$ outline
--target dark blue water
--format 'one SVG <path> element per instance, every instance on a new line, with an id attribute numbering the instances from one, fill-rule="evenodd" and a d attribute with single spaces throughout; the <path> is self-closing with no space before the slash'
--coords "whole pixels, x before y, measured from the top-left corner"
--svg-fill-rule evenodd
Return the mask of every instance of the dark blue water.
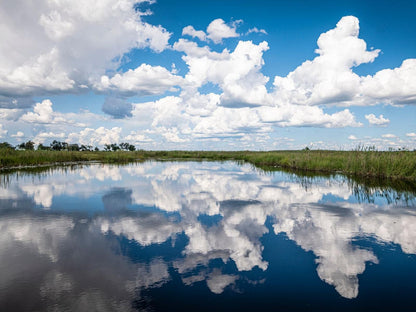
<path id="1" fill-rule="evenodd" d="M 414 311 L 416 287 L 416 219 L 415 190 L 408 186 L 398 189 L 355 182 L 339 176 L 310 178 L 282 172 L 266 173 L 249 166 L 228 162 L 149 162 L 122 166 L 96 165 L 60 168 L 38 173 L 17 172 L 0 175 L 0 311 L 269 311 L 394 311 Z"/>

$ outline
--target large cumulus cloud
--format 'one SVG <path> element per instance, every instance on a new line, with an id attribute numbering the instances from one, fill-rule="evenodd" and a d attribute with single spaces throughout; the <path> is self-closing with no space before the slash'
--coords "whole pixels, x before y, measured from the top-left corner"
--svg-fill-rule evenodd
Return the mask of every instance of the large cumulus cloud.
<path id="1" fill-rule="evenodd" d="M 0 33 L 2 40 L 2 44 L 0 48 L 0 94 L 12 97 L 27 95 L 42 94 L 46 92 L 75 92 L 86 88 L 108 70 L 116 70 L 124 53 L 128 52 L 132 49 L 148 47 L 156 52 L 160 52 L 166 49 L 171 34 L 161 26 L 154 26 L 142 21 L 142 13 L 135 4 L 148 1 L 125 0 L 109 1 L 45 1 L 30 2 L 18 0 L 19 1 L 2 1 L 0 5 Z"/>

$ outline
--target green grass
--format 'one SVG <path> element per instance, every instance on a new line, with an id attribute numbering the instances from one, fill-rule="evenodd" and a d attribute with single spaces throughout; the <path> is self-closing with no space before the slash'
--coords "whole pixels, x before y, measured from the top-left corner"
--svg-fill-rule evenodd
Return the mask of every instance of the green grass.
<path id="1" fill-rule="evenodd" d="M 295 151 L 279 152 L 249 153 L 243 159 L 257 166 L 278 166 L 288 168 L 317 171 L 330 172 L 337 172 L 349 175 L 372 177 L 397 178 L 416 179 L 416 152 L 404 151 L 389 152 L 369 151 Z"/>
<path id="2" fill-rule="evenodd" d="M 312 171 L 317 172 L 340 173 L 353 176 L 387 178 L 416 180 L 416 151 L 392 151 L 386 152 L 365 150 L 349 151 L 326 151 L 322 150 L 310 151 L 278 151 L 262 152 L 240 151 L 233 152 L 221 151 L 141 151 L 129 152 L 125 151 L 109 152 L 100 151 L 96 152 L 56 151 L 23 151 L 7 149 L 0 149 L 0 169 L 27 166 L 34 166 L 89 161 L 96 161 L 106 163 L 123 163 L 141 161 L 152 159 L 163 160 L 232 160 L 249 162 L 258 167 L 266 169 L 275 168 L 281 168 Z"/>

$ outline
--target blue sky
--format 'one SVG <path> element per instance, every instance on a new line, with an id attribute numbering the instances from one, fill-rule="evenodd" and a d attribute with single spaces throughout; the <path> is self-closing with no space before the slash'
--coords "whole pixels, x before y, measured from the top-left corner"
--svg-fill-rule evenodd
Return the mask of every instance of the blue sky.
<path id="1" fill-rule="evenodd" d="M 349 150 L 360 145 L 374 145 L 379 149 L 416 148 L 416 42 L 413 37 L 416 32 L 416 1 L 218 1 L 136 1 L 132 0 L 74 1 L 38 1 L 34 4 L 19 0 L 1 2 L 0 10 L 0 140 L 16 144 L 30 139 L 48 145 L 53 139 L 96 146 L 127 141 L 143 149 L 212 149 L 231 150 L 248 149 L 259 150 L 312 148 Z"/>

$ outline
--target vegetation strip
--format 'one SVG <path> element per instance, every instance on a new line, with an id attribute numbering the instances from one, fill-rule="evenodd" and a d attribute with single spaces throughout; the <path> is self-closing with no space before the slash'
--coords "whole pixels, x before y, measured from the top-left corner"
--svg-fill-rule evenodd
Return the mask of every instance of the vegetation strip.
<path id="1" fill-rule="evenodd" d="M 357 176 L 416 180 L 416 151 L 377 151 L 367 150 L 345 151 L 310 150 L 294 151 L 273 151 L 265 152 L 243 151 L 126 151 L 119 150 L 115 151 L 71 151 L 63 150 L 59 151 L 47 150 L 17 150 L 10 148 L 0 148 L 0 170 L 8 169 L 12 167 L 31 166 L 61 163 L 96 161 L 104 163 L 127 163 L 154 159 L 161 160 L 234 160 L 248 162 L 258 167 L 266 168 L 277 167 L 314 171 L 339 173 Z"/>

